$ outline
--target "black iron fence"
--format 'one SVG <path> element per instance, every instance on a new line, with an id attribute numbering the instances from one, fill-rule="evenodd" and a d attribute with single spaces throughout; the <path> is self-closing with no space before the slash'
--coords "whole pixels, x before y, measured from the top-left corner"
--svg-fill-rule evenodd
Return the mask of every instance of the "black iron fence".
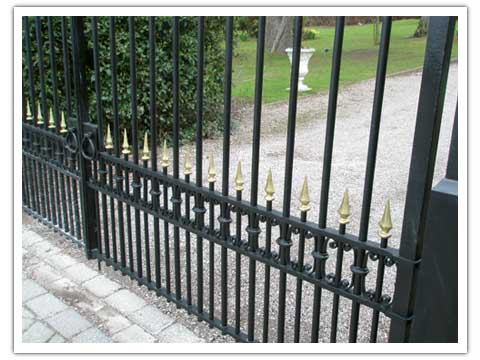
<path id="1" fill-rule="evenodd" d="M 348 309 L 349 342 L 357 342 L 359 328 L 369 332 L 370 342 L 376 342 L 381 317 L 390 324 L 389 342 L 428 341 L 428 334 L 414 338 L 410 336 L 415 317 L 416 285 L 421 268 L 423 240 L 428 234 L 427 218 L 435 157 L 456 18 L 436 17 L 431 19 L 425 57 L 400 250 L 388 246 L 391 233 L 390 204 L 386 204 L 378 239 L 368 238 L 368 229 L 392 21 L 391 17 L 384 17 L 379 51 L 359 236 L 347 232 L 350 214 L 349 195 L 345 192 L 339 211 L 339 228 L 327 228 L 327 212 L 345 17 L 336 19 L 321 187 L 320 210 L 315 220 L 309 219 L 310 203 L 307 180 L 303 184 L 299 207 L 300 217 L 291 215 L 291 201 L 302 24 L 302 17 L 295 18 L 282 208 L 274 209 L 275 190 L 271 173 L 266 181 L 264 204 L 259 203 L 259 172 L 261 113 L 266 18 L 259 17 L 258 28 L 250 190 L 250 200 L 243 199 L 244 181 L 240 162 L 234 180 L 230 185 L 230 139 L 233 39 L 233 17 L 226 17 L 225 42 L 222 187 L 217 188 L 217 174 L 212 156 L 207 171 L 203 169 L 203 130 L 205 17 L 199 17 L 196 50 L 196 115 L 195 167 L 191 162 L 189 150 L 184 152 L 181 167 L 179 110 L 180 86 L 179 51 L 179 17 L 171 18 L 172 54 L 172 133 L 170 138 L 159 139 L 156 109 L 158 68 L 165 65 L 156 63 L 156 17 L 149 17 L 148 39 L 138 47 L 134 17 L 128 17 L 129 44 L 117 44 L 115 28 L 118 18 L 110 17 L 108 34 L 99 34 L 97 18 L 72 17 L 59 19 L 60 32 L 55 32 L 51 17 L 24 18 L 24 78 L 29 80 L 23 84 L 23 205 L 27 212 L 84 247 L 87 257 L 112 267 L 239 341 L 337 342 L 340 308 Z M 127 46 L 130 54 L 130 126 L 122 128 L 118 99 L 116 46 Z M 149 92 L 149 126 L 141 135 L 138 119 L 136 54 L 139 48 L 148 50 Z M 98 35 L 109 38 L 109 83 L 102 83 Z M 383 291 L 386 268 L 396 272 L 395 292 L 389 295 Z M 101 90 L 111 86 L 111 106 L 105 110 Z M 91 59 L 95 88 L 88 87 L 86 67 Z M 90 115 L 88 105 L 90 96 L 95 96 L 96 113 Z M 61 49 L 54 48 L 56 33 L 61 33 Z M 31 21 L 34 21 L 36 48 L 32 47 Z M 57 71 L 59 52 L 63 58 L 63 69 Z M 366 279 L 373 276 L 374 288 L 367 288 Z M 321 304 L 326 293 L 331 297 L 331 303 Z M 46 82 L 51 85 L 52 97 L 47 97 Z M 45 28 L 48 32 L 48 44 L 42 42 Z M 370 309 L 366 316 L 360 317 L 361 308 Z M 209 187 L 203 186 L 206 173 Z M 235 190 L 235 197 L 230 194 L 231 184 Z M 87 34 L 85 20 L 91 23 Z"/>

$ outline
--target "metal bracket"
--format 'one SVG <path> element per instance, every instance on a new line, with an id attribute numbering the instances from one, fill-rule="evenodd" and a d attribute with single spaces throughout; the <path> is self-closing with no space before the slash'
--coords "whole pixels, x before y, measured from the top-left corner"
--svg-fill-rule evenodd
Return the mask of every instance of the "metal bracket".
<path id="1" fill-rule="evenodd" d="M 90 123 L 83 123 L 83 136 L 80 147 L 82 156 L 86 159 L 91 161 L 96 159 L 98 146 L 98 129 L 97 125 Z"/>

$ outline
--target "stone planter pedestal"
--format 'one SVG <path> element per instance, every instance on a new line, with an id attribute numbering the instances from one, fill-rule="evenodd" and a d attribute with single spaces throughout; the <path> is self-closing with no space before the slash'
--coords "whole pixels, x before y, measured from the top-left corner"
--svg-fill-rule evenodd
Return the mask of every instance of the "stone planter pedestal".
<path id="1" fill-rule="evenodd" d="M 298 88 L 298 92 L 302 92 L 311 90 L 311 88 L 304 84 L 303 81 L 305 77 L 308 73 L 308 64 L 310 59 L 315 51 L 315 49 L 311 48 L 301 48 L 300 60 L 299 73 Z M 291 65 L 292 63 L 292 53 L 293 49 L 288 47 L 285 51 L 289 58 Z"/>

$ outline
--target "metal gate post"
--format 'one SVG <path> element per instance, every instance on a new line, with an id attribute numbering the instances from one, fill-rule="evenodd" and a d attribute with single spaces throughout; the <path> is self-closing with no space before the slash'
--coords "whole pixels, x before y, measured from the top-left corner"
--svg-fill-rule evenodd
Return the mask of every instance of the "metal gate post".
<path id="1" fill-rule="evenodd" d="M 419 273 L 418 289 L 414 312 L 415 316 L 412 325 L 409 342 L 458 342 L 458 185 L 457 162 L 457 116 L 456 114 L 450 148 L 450 152 L 446 176 L 433 188 L 432 192 L 425 233 L 422 263 Z"/>
<path id="2" fill-rule="evenodd" d="M 84 126 L 88 121 L 88 110 L 87 87 L 85 66 L 86 44 L 84 33 L 84 21 L 83 17 L 73 16 L 72 21 L 73 68 L 77 112 L 77 130 L 79 145 L 84 138 Z M 87 160 L 80 152 L 79 158 L 80 182 L 80 194 L 83 232 L 86 257 L 90 259 L 96 258 L 98 243 L 98 229 L 96 209 L 96 196 L 95 191 L 88 186 L 88 179 L 92 174 L 92 170 L 91 161 Z"/>
<path id="3" fill-rule="evenodd" d="M 403 223 L 400 248 L 400 255 L 415 263 L 421 261 L 426 233 L 427 215 L 431 198 L 433 176 L 445 94 L 452 46 L 455 29 L 456 17 L 442 17 L 434 16 L 430 19 L 417 116 L 410 168 Z M 393 304 L 393 311 L 405 319 L 392 319 L 389 337 L 389 342 L 405 342 L 410 341 L 411 328 L 417 294 L 418 268 L 424 264 L 414 265 L 398 264 Z"/>

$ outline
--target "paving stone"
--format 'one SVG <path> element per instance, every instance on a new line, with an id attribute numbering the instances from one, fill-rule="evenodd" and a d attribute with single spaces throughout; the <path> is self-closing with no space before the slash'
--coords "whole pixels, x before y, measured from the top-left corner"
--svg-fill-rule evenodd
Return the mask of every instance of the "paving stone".
<path id="1" fill-rule="evenodd" d="M 36 319 L 36 317 L 34 313 L 33 313 L 28 309 L 24 306 L 23 305 L 22 312 L 22 317 L 27 318 Z"/>
<path id="2" fill-rule="evenodd" d="M 45 285 L 55 281 L 61 278 L 62 277 L 60 273 L 48 264 L 42 262 L 33 269 L 31 274 L 33 279 L 38 282 Z"/>
<path id="3" fill-rule="evenodd" d="M 105 329 L 111 334 L 114 334 L 132 325 L 132 323 L 125 317 L 116 311 L 108 307 L 104 307 L 95 314 L 104 322 Z"/>
<path id="4" fill-rule="evenodd" d="M 34 244 L 40 242 L 45 240 L 38 234 L 32 231 L 28 230 L 23 230 L 22 233 L 22 245 L 27 248 L 32 246 Z"/>
<path id="5" fill-rule="evenodd" d="M 54 333 L 54 331 L 42 323 L 37 321 L 26 331 L 23 333 L 22 340 L 25 343 L 40 343 L 47 342 L 51 338 Z"/>
<path id="6" fill-rule="evenodd" d="M 144 300 L 128 290 L 124 289 L 118 291 L 104 299 L 110 305 L 119 311 L 123 313 L 130 313 L 139 310 L 147 304 Z"/>
<path id="7" fill-rule="evenodd" d="M 98 276 L 98 272 L 95 271 L 91 269 L 86 265 L 82 263 L 78 263 L 65 269 L 64 270 L 67 277 L 77 283 L 82 283 L 95 277 L 96 276 Z"/>
<path id="8" fill-rule="evenodd" d="M 113 341 L 101 331 L 94 327 L 93 327 L 84 331 L 72 338 L 72 342 L 81 343 L 108 343 Z"/>
<path id="9" fill-rule="evenodd" d="M 184 326 L 178 323 L 175 323 L 167 328 L 157 335 L 159 343 L 194 343 L 205 342 L 205 340 L 195 335 L 194 333 Z"/>
<path id="10" fill-rule="evenodd" d="M 27 279 L 22 281 L 22 302 L 24 303 L 32 299 L 33 298 L 46 293 L 47 292 L 44 288 L 39 285 L 34 281 L 30 279 Z"/>
<path id="11" fill-rule="evenodd" d="M 72 309 L 68 309 L 64 311 L 47 319 L 46 320 L 49 325 L 63 336 L 69 338 L 92 326 L 92 324 L 77 312 Z"/>
<path id="12" fill-rule="evenodd" d="M 35 319 L 34 318 L 30 318 L 28 317 L 22 316 L 22 332 L 23 332 L 29 328 L 35 321 Z"/>
<path id="13" fill-rule="evenodd" d="M 35 313 L 38 317 L 38 318 L 42 319 L 55 314 L 64 310 L 67 309 L 67 306 L 55 296 L 49 293 L 40 296 L 33 299 L 26 303 L 29 309 Z"/>
<path id="14" fill-rule="evenodd" d="M 62 254 L 52 254 L 51 256 L 47 256 L 44 260 L 53 267 L 58 270 L 62 270 L 73 265 L 77 263 L 77 261 L 72 257 L 68 255 Z"/>
<path id="15" fill-rule="evenodd" d="M 153 305 L 148 305 L 131 314 L 130 318 L 136 323 L 153 334 L 155 334 L 161 331 L 173 323 L 174 321 L 172 318 L 164 314 L 160 311 Z"/>
<path id="16" fill-rule="evenodd" d="M 115 342 L 128 343 L 150 343 L 155 342 L 155 338 L 146 332 L 140 327 L 137 325 L 133 325 L 117 333 L 112 337 Z"/>
<path id="17" fill-rule="evenodd" d="M 82 286 L 95 295 L 102 298 L 111 295 L 121 287 L 120 284 L 110 280 L 103 275 L 101 275 L 94 278 L 83 283 Z"/>
<path id="18" fill-rule="evenodd" d="M 56 334 L 47 342 L 52 343 L 64 343 L 65 341 L 65 340 L 61 335 L 57 334 Z"/>
<path id="19" fill-rule="evenodd" d="M 41 258 L 46 258 L 58 253 L 61 249 L 47 241 L 43 241 L 35 243 L 30 247 L 30 251 L 35 255 Z"/>

